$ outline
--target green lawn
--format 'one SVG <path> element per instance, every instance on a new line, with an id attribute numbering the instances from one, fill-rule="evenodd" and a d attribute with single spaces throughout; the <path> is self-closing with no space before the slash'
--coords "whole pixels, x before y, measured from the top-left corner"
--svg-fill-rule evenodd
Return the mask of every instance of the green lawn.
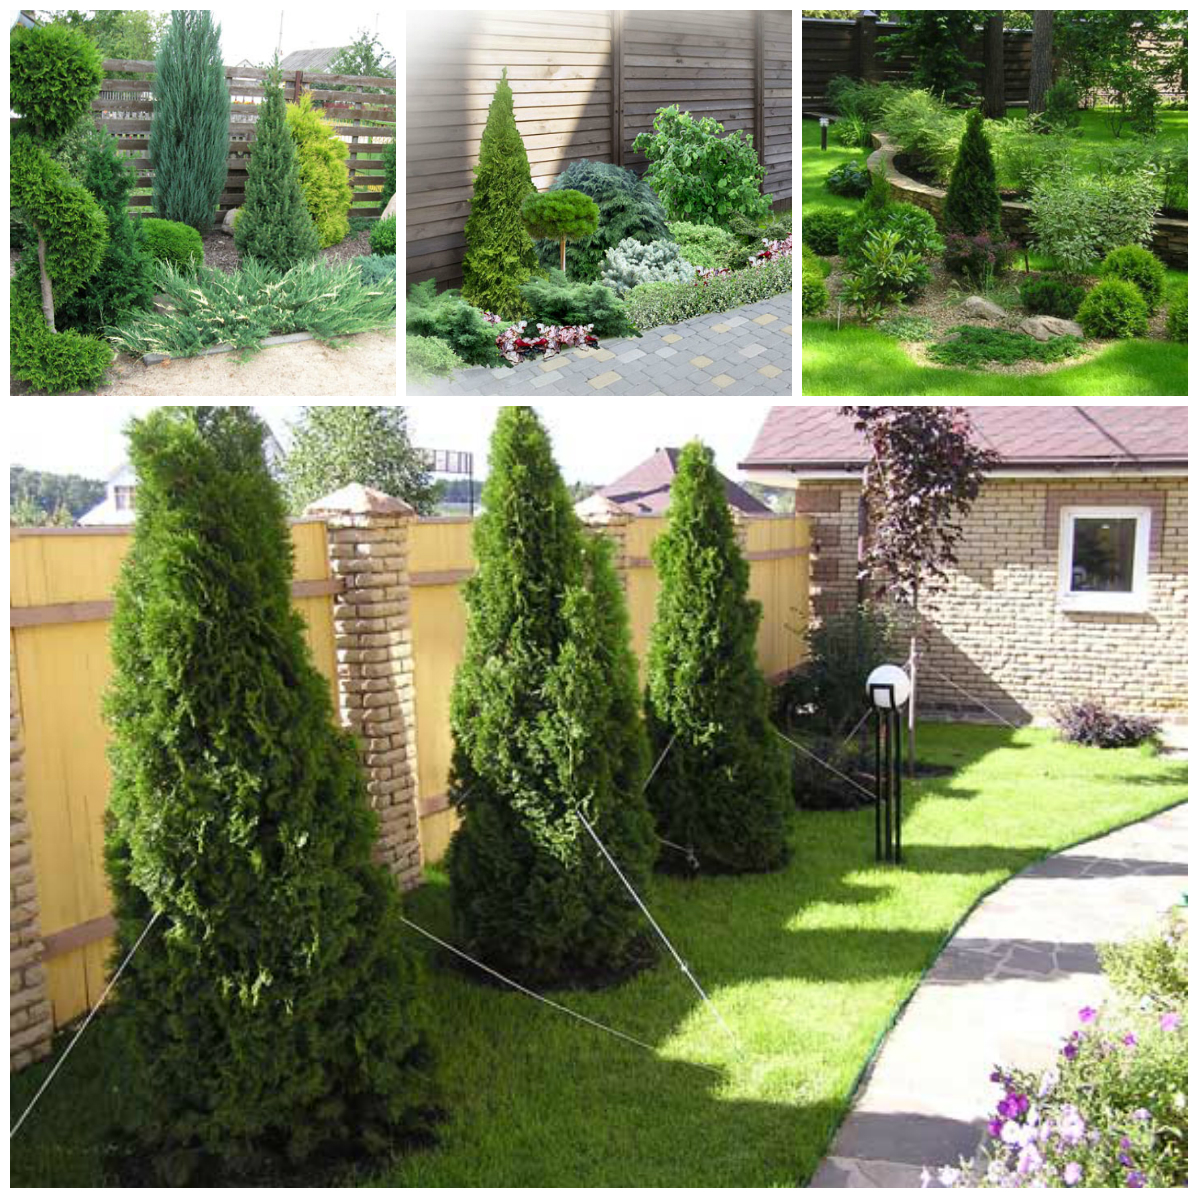
<path id="1" fill-rule="evenodd" d="M 791 831 L 795 855 L 789 867 L 772 875 L 687 881 L 657 877 L 648 898 L 652 910 L 747 1048 L 741 1059 L 671 960 L 611 992 L 557 995 L 559 1001 L 656 1047 L 653 1055 L 574 1021 L 521 995 L 475 984 L 439 960 L 416 934 L 413 941 L 428 958 L 432 1039 L 443 1070 L 447 1115 L 435 1146 L 413 1152 L 390 1169 L 347 1181 L 369 1186 L 796 1186 L 804 1183 L 820 1160 L 869 1055 L 955 926 L 983 894 L 1043 855 L 1174 805 L 1186 797 L 1186 765 L 1133 750 L 1099 751 L 1063 745 L 1048 731 L 934 725 L 920 729 L 921 756 L 956 766 L 954 775 L 925 781 L 910 798 L 905 824 L 906 863 L 899 868 L 874 865 L 872 813 L 798 813 Z M 97 1019 L 12 1145 L 11 1186 L 104 1186 L 99 1154 L 108 1122 L 128 1101 L 121 1060 L 104 1019 Z M 446 878 L 432 869 L 426 886 L 405 902 L 411 919 L 452 941 Z M 14 1120 L 50 1069 L 45 1062 L 12 1078 Z"/>

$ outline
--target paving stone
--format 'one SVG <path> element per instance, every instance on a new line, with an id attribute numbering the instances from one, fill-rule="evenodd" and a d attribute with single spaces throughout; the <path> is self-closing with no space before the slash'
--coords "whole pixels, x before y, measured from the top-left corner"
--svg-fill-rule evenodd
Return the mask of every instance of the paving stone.
<path id="1" fill-rule="evenodd" d="M 739 349 L 738 353 L 748 358 L 758 356 L 766 352 L 766 348 L 757 342 Z"/>
<path id="2" fill-rule="evenodd" d="M 593 388 L 599 390 L 603 389 L 623 378 L 617 372 L 610 370 L 602 374 L 595 376 L 588 380 L 589 385 Z"/>
<path id="3" fill-rule="evenodd" d="M 783 373 L 781 368 L 770 364 L 758 369 L 758 373 L 769 378 L 773 378 Z"/>
<path id="4" fill-rule="evenodd" d="M 714 360 L 704 355 L 700 355 L 689 360 L 692 366 L 696 368 L 705 368 L 712 364 Z"/>
<path id="5" fill-rule="evenodd" d="M 753 318 L 754 323 L 761 325 L 768 325 L 777 321 L 778 317 L 776 315 L 769 313 L 764 313 L 763 315 Z"/>
<path id="6" fill-rule="evenodd" d="M 668 343 L 673 343 L 681 340 L 681 335 L 677 333 L 670 333 L 662 335 L 662 340 Z"/>
<path id="7" fill-rule="evenodd" d="M 541 377 L 533 380 L 531 386 L 537 388 L 541 388 L 551 383 L 559 382 L 565 378 L 563 372 L 559 371 L 551 371 L 541 375 Z"/>
<path id="8" fill-rule="evenodd" d="M 672 357 L 678 354 L 677 350 L 671 347 L 665 347 L 654 352 L 657 357 L 666 358 Z"/>
<path id="9" fill-rule="evenodd" d="M 724 333 L 728 332 L 732 329 L 732 325 L 725 323 L 718 323 L 710 327 L 714 333 Z"/>
<path id="10" fill-rule="evenodd" d="M 748 318 L 742 315 L 737 315 L 725 318 L 725 323 L 729 326 L 734 327 L 748 323 Z"/>
<path id="11" fill-rule="evenodd" d="M 617 355 L 617 361 L 625 363 L 634 361 L 640 358 L 646 357 L 646 352 L 642 349 L 636 347 Z"/>

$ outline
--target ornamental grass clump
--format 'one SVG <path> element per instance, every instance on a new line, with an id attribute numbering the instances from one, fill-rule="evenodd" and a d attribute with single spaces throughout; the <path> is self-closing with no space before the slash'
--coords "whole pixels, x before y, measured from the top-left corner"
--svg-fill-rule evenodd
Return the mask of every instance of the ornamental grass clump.
<path id="1" fill-rule="evenodd" d="M 641 791 L 651 763 L 638 716 L 637 677 L 625 604 L 606 539 L 585 533 L 552 454 L 547 433 L 532 408 L 502 408 L 490 443 L 489 472 L 474 533 L 476 572 L 462 587 L 467 613 L 466 643 L 451 695 L 450 722 L 453 739 L 449 796 L 460 818 L 447 858 L 457 944 L 478 959 L 527 986 L 595 985 L 625 977 L 654 959 L 653 946 L 643 916 L 585 828 L 586 819 L 638 893 L 645 894 L 655 853 L 653 823 Z"/>
<path id="2" fill-rule="evenodd" d="M 686 848 L 700 871 L 716 873 L 767 871 L 781 867 L 788 860 L 787 818 L 792 806 L 788 757 L 768 718 L 769 692 L 757 660 L 756 637 L 762 606 L 749 596 L 749 568 L 738 544 L 723 482 L 709 448 L 695 440 L 681 450 L 671 490 L 666 529 L 653 544 L 652 553 L 659 581 L 659 591 L 647 657 L 645 710 L 653 760 L 659 765 L 646 791 L 661 838 Z M 681 854 L 663 843 L 659 863 L 669 869 L 685 869 Z"/>
<path id="3" fill-rule="evenodd" d="M 249 407 L 161 407 L 129 428 L 130 459 L 138 477 L 138 517 L 116 592 L 112 629 L 113 680 L 105 710 L 112 738 L 105 858 L 117 924 L 111 968 L 127 960 L 114 997 L 128 1102 L 115 1106 L 111 1169 L 128 1186 L 171 1186 L 325 1181 L 340 1164 L 363 1166 L 429 1129 L 436 1096 L 419 959 L 401 922 L 400 891 L 387 869 L 373 861 L 379 831 L 353 738 L 338 725 L 327 680 L 315 666 L 292 598 L 293 550 L 284 501 L 263 454 L 267 429 Z"/>

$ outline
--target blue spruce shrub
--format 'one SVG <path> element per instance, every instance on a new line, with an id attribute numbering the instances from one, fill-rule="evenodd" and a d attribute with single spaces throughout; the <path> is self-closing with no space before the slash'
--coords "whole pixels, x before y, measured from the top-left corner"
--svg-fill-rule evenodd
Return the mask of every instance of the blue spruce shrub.
<path id="1" fill-rule="evenodd" d="M 638 284 L 654 282 L 688 282 L 695 278 L 695 266 L 680 256 L 680 247 L 671 241 L 657 241 L 645 244 L 629 237 L 607 252 L 606 259 L 601 271 L 601 281 L 622 296 Z"/>

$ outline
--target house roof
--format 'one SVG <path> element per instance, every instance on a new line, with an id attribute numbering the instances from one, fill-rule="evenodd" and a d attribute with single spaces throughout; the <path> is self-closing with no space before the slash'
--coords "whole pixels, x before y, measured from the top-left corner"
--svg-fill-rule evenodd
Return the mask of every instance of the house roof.
<path id="1" fill-rule="evenodd" d="M 280 68 L 284 70 L 310 70 L 320 73 L 330 73 L 329 68 L 332 63 L 343 50 L 349 48 L 342 46 L 315 48 L 295 51 L 284 57 L 280 62 Z M 395 70 L 395 59 L 387 59 L 380 62 L 380 70 L 386 73 L 388 69 Z"/>
<path id="2" fill-rule="evenodd" d="M 976 440 L 1000 454 L 1002 470 L 1171 467 L 1187 467 L 1187 406 L 1029 406 L 967 406 Z M 852 418 L 841 416 L 836 405 L 773 406 L 746 458 L 739 466 L 744 469 L 827 470 L 859 471 L 868 459 L 866 441 L 854 428 Z"/>
<path id="3" fill-rule="evenodd" d="M 676 474 L 680 450 L 676 448 L 658 448 L 653 455 L 607 486 L 597 490 L 592 499 L 599 496 L 626 513 L 639 516 L 662 515 L 668 508 L 671 484 Z M 772 510 L 737 484 L 722 476 L 727 500 L 731 507 L 748 514 L 769 514 Z"/>

